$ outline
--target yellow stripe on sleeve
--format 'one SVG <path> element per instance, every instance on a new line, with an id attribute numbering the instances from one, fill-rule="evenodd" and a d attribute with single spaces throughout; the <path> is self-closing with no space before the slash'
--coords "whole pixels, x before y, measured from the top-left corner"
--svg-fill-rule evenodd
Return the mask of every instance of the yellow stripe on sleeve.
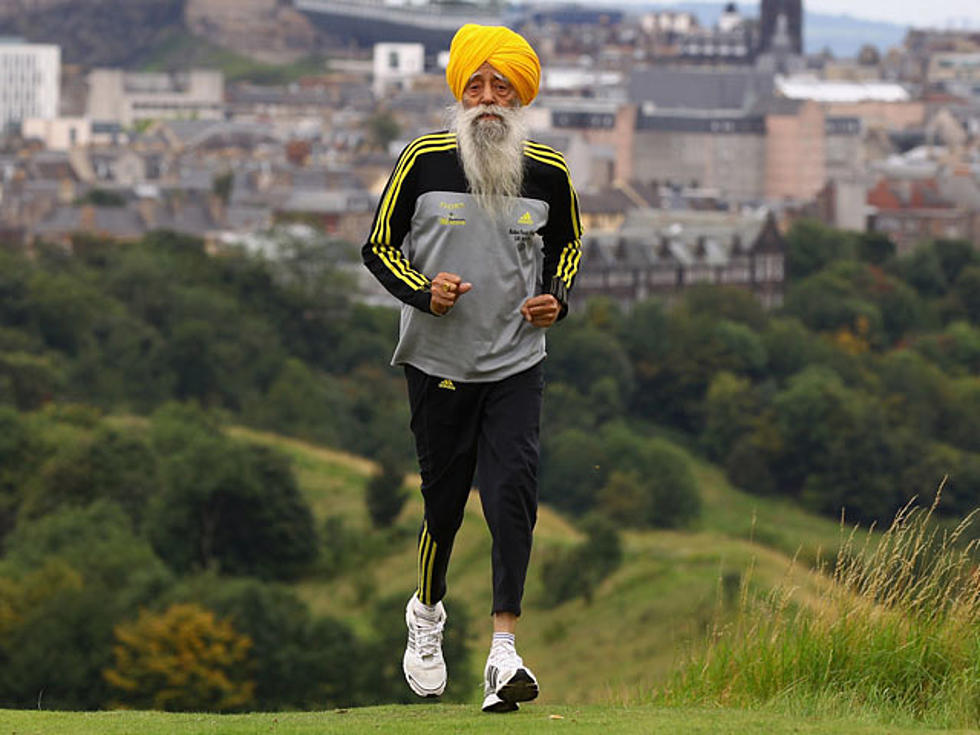
<path id="1" fill-rule="evenodd" d="M 393 274 L 411 288 L 416 291 L 423 290 L 429 283 L 428 279 L 423 275 L 409 266 L 407 261 L 398 249 L 387 245 L 375 244 L 371 249 Z"/>
<path id="2" fill-rule="evenodd" d="M 435 134 L 417 139 L 405 151 L 392 177 L 379 209 L 379 216 L 371 235 L 372 242 L 380 242 L 384 244 L 390 244 L 391 238 L 390 220 L 404 179 L 412 168 L 419 155 L 425 153 L 450 150 L 456 147 L 456 134 Z"/>
<path id="3" fill-rule="evenodd" d="M 572 227 L 576 240 L 581 238 L 581 228 L 577 193 L 575 191 L 568 168 L 562 155 L 553 149 L 526 141 L 525 146 L 525 155 L 540 162 L 554 166 L 564 172 L 568 181 L 570 196 L 570 214 L 572 221 Z"/>
<path id="4" fill-rule="evenodd" d="M 381 224 L 384 219 L 391 205 L 394 181 L 402 175 L 416 151 L 421 147 L 436 140 L 442 140 L 446 138 L 446 134 L 432 134 L 418 138 L 408 145 L 400 157 L 379 208 L 379 215 L 371 234 L 371 241 L 377 242 L 383 228 Z"/>
<path id="5" fill-rule="evenodd" d="M 571 288 L 571 284 L 574 277 L 577 272 L 579 263 L 581 258 L 581 245 L 580 241 L 576 240 L 567 244 L 563 250 L 556 272 L 559 277 L 565 284 L 566 288 Z"/>

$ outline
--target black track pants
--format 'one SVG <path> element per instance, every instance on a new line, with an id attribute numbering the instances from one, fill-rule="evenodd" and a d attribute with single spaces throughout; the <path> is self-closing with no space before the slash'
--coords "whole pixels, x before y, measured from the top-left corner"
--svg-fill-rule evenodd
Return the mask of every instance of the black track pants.
<path id="1" fill-rule="evenodd" d="M 434 604 L 445 596 L 447 570 L 454 539 L 462 521 L 465 504 L 474 479 L 475 470 L 479 467 L 478 483 L 483 512 L 492 537 L 493 612 L 511 612 L 519 616 L 537 511 L 537 476 L 539 453 L 539 428 L 544 372 L 540 364 L 501 381 L 486 383 L 461 383 L 430 376 L 409 365 L 405 367 L 411 408 L 411 426 L 415 439 L 421 474 L 425 511 L 418 547 L 419 599 L 426 604 Z"/>

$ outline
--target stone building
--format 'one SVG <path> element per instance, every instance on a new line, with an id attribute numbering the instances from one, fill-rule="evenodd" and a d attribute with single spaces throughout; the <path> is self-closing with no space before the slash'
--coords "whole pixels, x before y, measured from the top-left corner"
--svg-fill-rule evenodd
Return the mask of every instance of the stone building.
<path id="1" fill-rule="evenodd" d="M 583 251 L 575 292 L 577 299 L 600 295 L 612 298 L 627 307 L 638 301 L 656 297 L 670 301 L 685 289 L 695 285 L 729 285 L 750 290 L 768 309 L 782 304 L 786 243 L 771 212 L 744 214 L 727 212 L 680 211 L 647 209 L 630 212 L 620 232 L 586 235 L 582 243 Z"/>

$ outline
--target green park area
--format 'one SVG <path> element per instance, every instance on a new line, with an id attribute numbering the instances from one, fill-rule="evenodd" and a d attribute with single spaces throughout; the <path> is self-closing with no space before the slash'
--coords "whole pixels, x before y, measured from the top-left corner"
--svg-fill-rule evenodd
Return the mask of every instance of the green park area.
<path id="1" fill-rule="evenodd" d="M 351 289 L 351 251 L 340 243 L 284 243 L 273 260 L 234 251 L 208 254 L 200 241 L 163 232 L 123 246 L 80 237 L 71 253 L 39 244 L 32 255 L 0 254 L 0 733 L 241 733 L 498 731 L 502 719 L 479 713 L 481 671 L 489 632 L 489 538 L 474 495 L 450 565 L 446 651 L 451 683 L 442 702 L 419 704 L 402 678 L 403 604 L 412 592 L 420 506 L 402 375 L 388 366 L 398 312 L 361 303 Z M 785 303 L 767 312 L 746 292 L 718 287 L 688 290 L 672 306 L 647 301 L 627 312 L 604 299 L 581 304 L 550 334 L 542 441 L 541 508 L 519 641 L 542 685 L 541 697 L 503 720 L 523 732 L 885 733 L 980 728 L 980 582 L 970 514 L 980 491 L 980 258 L 968 243 L 938 240 L 899 258 L 887 241 L 802 222 L 790 230 Z"/>

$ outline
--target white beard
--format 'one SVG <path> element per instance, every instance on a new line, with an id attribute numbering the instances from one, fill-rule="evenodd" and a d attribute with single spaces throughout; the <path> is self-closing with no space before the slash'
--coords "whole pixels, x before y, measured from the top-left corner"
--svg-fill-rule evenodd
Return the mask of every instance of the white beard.
<path id="1" fill-rule="evenodd" d="M 527 126 L 523 108 L 477 105 L 467 110 L 460 104 L 451 109 L 453 117 L 451 128 L 457 135 L 461 163 L 472 194 L 481 208 L 495 219 L 502 218 L 509 213 L 521 191 L 524 173 L 523 145 L 527 135 Z M 499 115 L 499 119 L 479 117 L 488 113 Z"/>

